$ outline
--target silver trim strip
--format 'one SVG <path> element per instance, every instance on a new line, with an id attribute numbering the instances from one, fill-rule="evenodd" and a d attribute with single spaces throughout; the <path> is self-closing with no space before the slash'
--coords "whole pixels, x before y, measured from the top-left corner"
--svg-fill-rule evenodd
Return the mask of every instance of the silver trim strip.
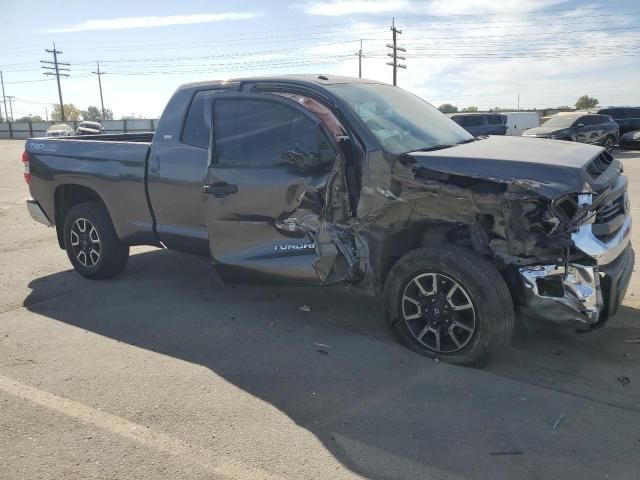
<path id="1" fill-rule="evenodd" d="M 26 202 L 29 213 L 32 219 L 49 227 L 53 226 L 40 206 L 35 199 L 27 199 Z"/>
<path id="2" fill-rule="evenodd" d="M 586 224 L 581 226 L 578 231 L 572 234 L 572 241 L 577 248 L 594 259 L 598 265 L 605 265 L 610 263 L 618 257 L 622 253 L 629 243 L 631 234 L 632 217 L 629 213 L 623 224 L 616 234 L 609 241 L 605 242 L 598 239 L 593 233 L 592 228 L 592 224 Z"/>

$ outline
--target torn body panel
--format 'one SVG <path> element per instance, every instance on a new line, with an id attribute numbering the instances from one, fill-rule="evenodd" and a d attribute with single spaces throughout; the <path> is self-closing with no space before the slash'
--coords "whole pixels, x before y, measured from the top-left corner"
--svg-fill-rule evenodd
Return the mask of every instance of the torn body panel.
<path id="1" fill-rule="evenodd" d="M 587 158 L 566 160 L 559 170 L 553 159 L 540 166 L 529 165 L 529 157 L 525 162 L 526 179 L 515 176 L 522 166 L 511 168 L 518 160 L 491 166 L 488 159 L 478 167 L 471 158 L 457 164 L 444 161 L 455 158 L 457 147 L 434 152 L 409 154 L 389 159 L 381 152 L 371 152 L 367 165 L 373 167 L 363 177 L 363 184 L 356 217 L 351 224 L 358 246 L 366 245 L 367 261 L 360 264 L 364 270 L 360 286 L 366 290 L 375 290 L 384 284 L 386 272 L 397 258 L 409 250 L 432 243 L 452 243 L 465 246 L 490 259 L 509 281 L 515 296 L 521 295 L 519 303 L 524 310 L 540 318 L 574 323 L 583 329 L 591 328 L 608 317 L 603 313 L 609 303 L 622 301 L 618 292 L 602 294 L 600 281 L 607 283 L 607 275 L 599 267 L 610 263 L 629 250 L 630 217 L 626 189 L 626 179 L 620 175 L 621 165 L 610 157 L 604 159 L 604 169 L 596 175 L 589 171 L 595 150 L 589 149 Z M 539 285 L 554 284 L 553 295 Z M 545 175 L 546 165 L 555 174 Z M 519 158 L 511 150 L 505 156 Z M 594 232 L 607 233 L 598 237 Z M 531 176 L 530 169 L 539 172 Z M 627 275 L 616 271 L 617 276 Z"/>

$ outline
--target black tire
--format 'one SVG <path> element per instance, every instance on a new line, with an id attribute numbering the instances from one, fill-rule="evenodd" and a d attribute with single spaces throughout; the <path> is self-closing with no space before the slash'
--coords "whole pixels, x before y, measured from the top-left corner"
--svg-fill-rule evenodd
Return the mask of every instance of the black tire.
<path id="1" fill-rule="evenodd" d="M 65 249 L 70 260 L 76 271 L 87 278 L 96 279 L 110 278 L 120 273 L 126 265 L 129 257 L 129 247 L 120 242 L 106 208 L 99 202 L 87 202 L 75 205 L 69 211 L 65 219 L 63 230 Z M 81 229 L 84 224 L 84 231 Z"/>
<path id="2" fill-rule="evenodd" d="M 406 254 L 393 266 L 386 280 L 384 292 L 389 321 L 402 342 L 417 353 L 458 365 L 481 367 L 493 356 L 509 344 L 514 329 L 514 310 L 511 295 L 504 280 L 494 266 L 484 258 L 465 248 L 445 245 L 416 249 Z M 453 297 L 444 299 L 435 294 L 424 295 L 425 289 L 420 287 L 422 306 L 417 307 L 417 312 L 406 317 L 421 317 L 405 320 L 407 301 L 405 295 L 412 297 L 408 289 L 414 287 L 416 277 L 425 278 L 435 283 L 440 278 L 444 289 L 451 288 L 447 285 L 457 284 L 460 288 L 454 295 L 464 294 L 467 303 L 463 305 L 452 305 Z M 439 351 L 426 345 L 414 332 L 419 329 L 423 340 L 428 337 L 424 334 L 428 324 L 435 325 Z M 469 319 L 462 321 L 458 315 L 469 315 L 468 309 L 473 316 L 473 329 L 464 342 L 459 342 L 461 334 L 455 325 L 467 323 L 462 333 L 462 340 L 470 325 Z M 428 301 L 435 302 L 434 296 L 444 309 L 441 318 L 433 318 L 434 311 L 439 311 Z M 448 352 L 440 338 L 450 340 L 453 350 Z M 459 333 L 451 335 L 452 330 Z"/>
<path id="3" fill-rule="evenodd" d="M 611 153 L 614 149 L 615 143 L 615 139 L 611 134 L 604 139 L 603 146 L 607 152 Z"/>

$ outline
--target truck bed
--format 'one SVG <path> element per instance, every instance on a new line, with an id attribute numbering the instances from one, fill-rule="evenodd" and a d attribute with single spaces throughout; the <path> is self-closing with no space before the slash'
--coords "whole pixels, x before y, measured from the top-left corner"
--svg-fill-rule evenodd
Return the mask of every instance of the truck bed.
<path id="1" fill-rule="evenodd" d="M 31 186 L 32 195 L 38 200 L 48 217 L 53 221 L 56 201 L 60 194 L 68 185 L 89 189 L 98 194 L 108 208 L 118 235 L 123 239 L 132 240 L 152 234 L 153 222 L 147 196 L 145 180 L 148 160 L 153 133 L 133 133 L 47 138 L 33 138 L 26 141 L 26 150 L 30 156 Z"/>

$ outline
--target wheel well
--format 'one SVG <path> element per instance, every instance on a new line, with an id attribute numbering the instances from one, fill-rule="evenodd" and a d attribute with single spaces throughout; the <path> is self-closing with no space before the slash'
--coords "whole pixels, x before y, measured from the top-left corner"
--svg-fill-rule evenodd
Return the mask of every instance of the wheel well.
<path id="1" fill-rule="evenodd" d="M 383 285 L 389 272 L 395 263 L 405 254 L 410 251 L 424 246 L 448 244 L 458 245 L 472 249 L 470 226 L 456 223 L 440 222 L 441 223 L 418 224 L 394 234 L 386 238 L 383 245 L 382 251 L 380 279 Z"/>
<path id="2" fill-rule="evenodd" d="M 100 196 L 92 189 L 84 186 L 73 184 L 59 185 L 55 190 L 54 197 L 55 225 L 60 248 L 65 249 L 64 241 L 63 228 L 66 217 L 70 209 L 74 206 L 80 203 L 92 201 L 98 201 L 105 207 L 104 203 Z"/>

